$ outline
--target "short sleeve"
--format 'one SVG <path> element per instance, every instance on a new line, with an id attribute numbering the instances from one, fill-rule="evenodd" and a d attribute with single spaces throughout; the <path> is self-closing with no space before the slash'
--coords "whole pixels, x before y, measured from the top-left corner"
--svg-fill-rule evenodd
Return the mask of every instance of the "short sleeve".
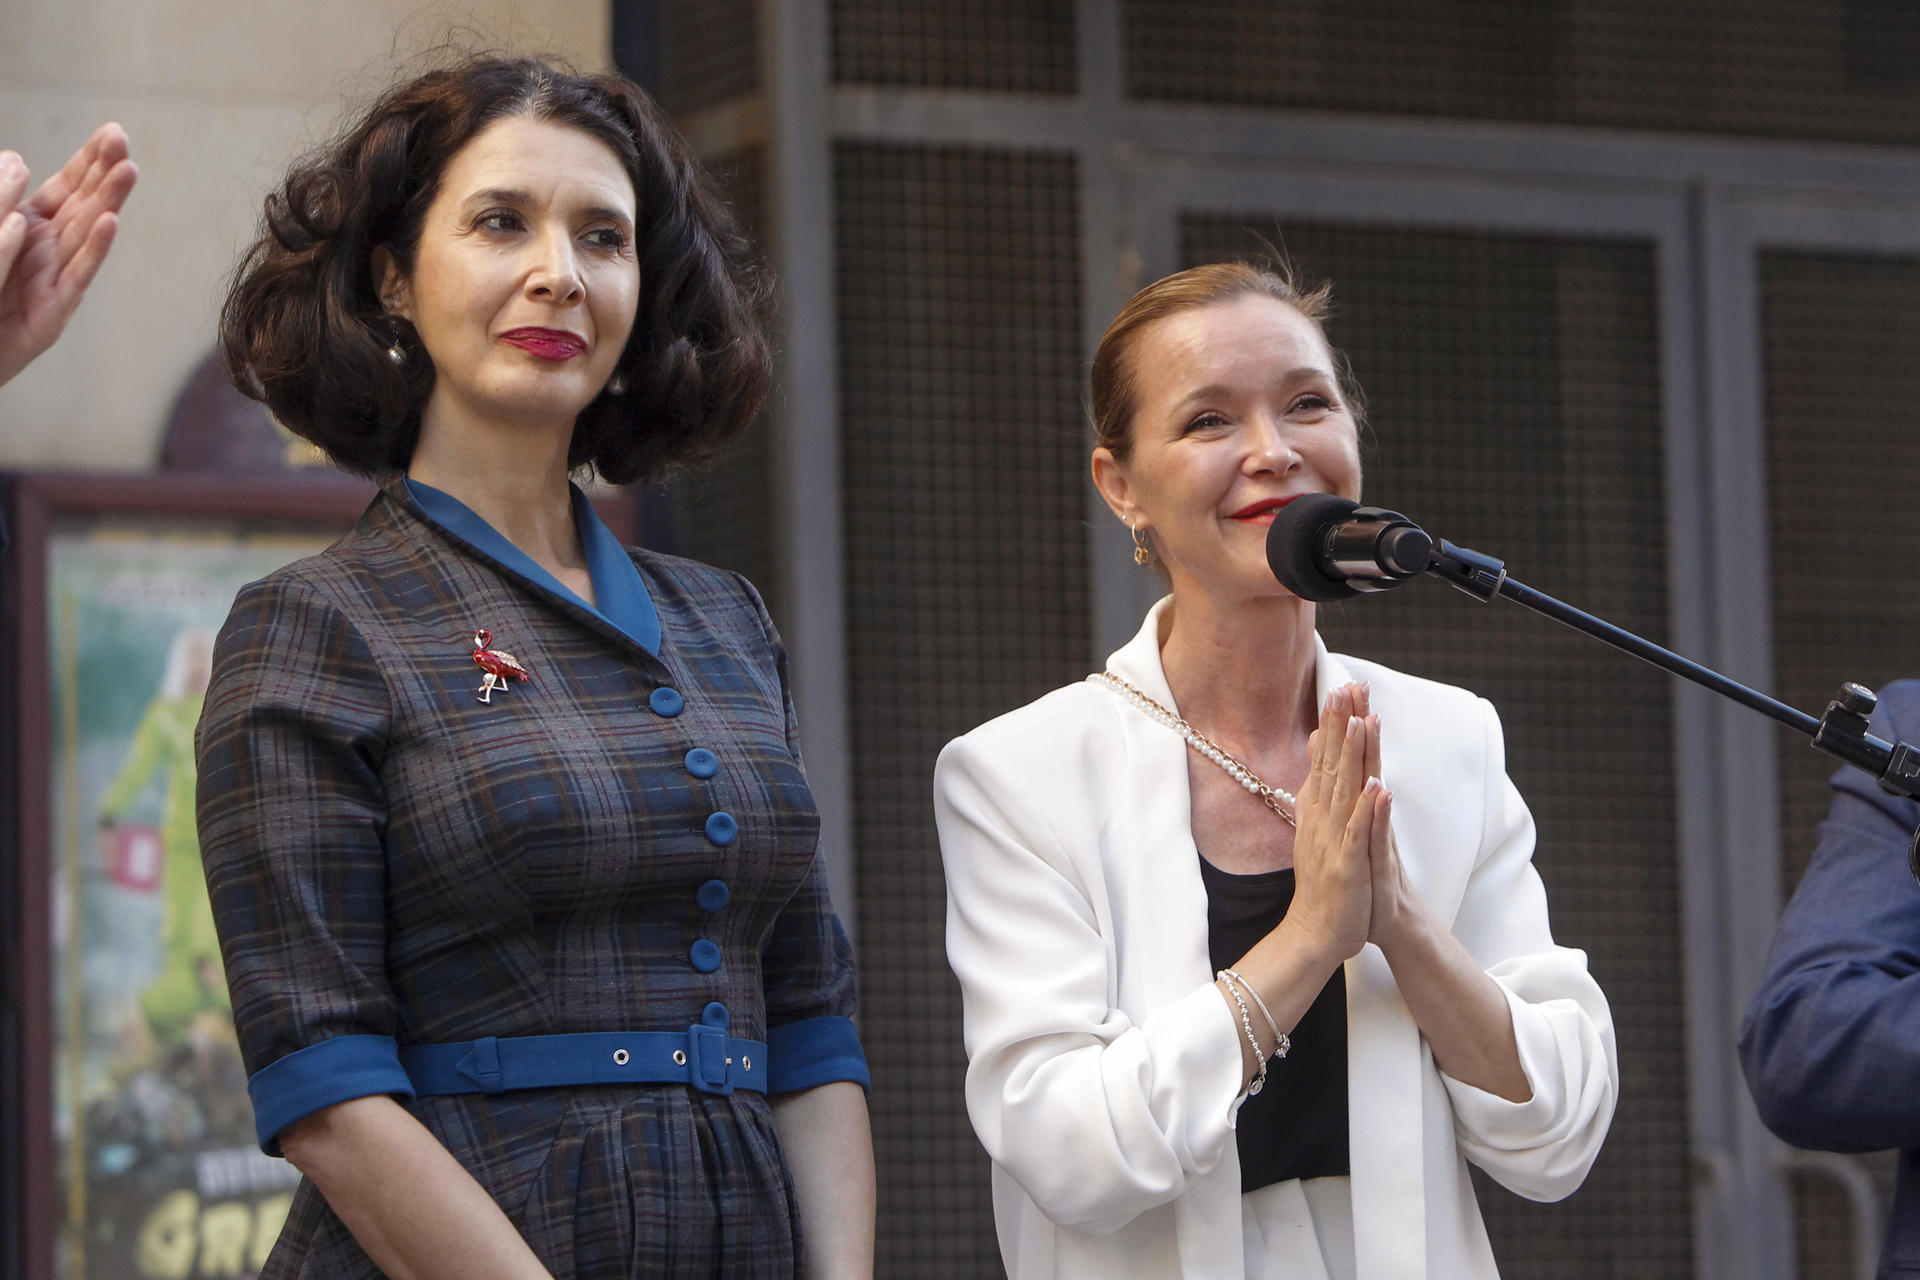
<path id="1" fill-rule="evenodd" d="M 859 999 L 852 946 L 832 905 L 823 854 L 817 849 L 807 877 L 779 914 L 761 956 L 769 1045 L 769 1092 L 776 1094 L 795 1092 L 838 1081 L 852 1081 L 871 1089 L 870 1073 L 854 1019 Z M 786 652 L 757 592 L 745 578 L 738 579 L 757 612 L 779 681 L 789 750 L 797 763 L 801 758 L 796 714 L 791 694 Z"/>
<path id="2" fill-rule="evenodd" d="M 287 1124 L 334 1103 L 377 1094 L 412 1095 L 396 1049 L 396 1005 L 385 975 L 385 807 L 379 771 L 390 717 L 389 693 L 365 642 L 343 612 L 307 585 L 283 573 L 244 588 L 220 635 L 197 739 L 199 828 L 202 852 L 262 1148 L 278 1155 L 276 1136 Z"/>

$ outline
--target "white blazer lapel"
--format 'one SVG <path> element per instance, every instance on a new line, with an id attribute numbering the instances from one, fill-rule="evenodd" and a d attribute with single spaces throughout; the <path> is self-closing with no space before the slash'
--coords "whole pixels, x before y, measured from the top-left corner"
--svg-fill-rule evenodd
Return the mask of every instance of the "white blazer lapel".
<path id="1" fill-rule="evenodd" d="M 1123 1007 L 1150 1008 L 1182 998 L 1212 979 L 1208 947 L 1206 894 L 1192 833 L 1186 745 L 1178 734 L 1128 705 L 1122 716 L 1127 762 L 1123 807 L 1137 816 L 1133 829 L 1117 839 L 1121 864 L 1107 868 L 1109 886 L 1127 885 L 1114 906 L 1135 914 L 1118 932 L 1128 941 L 1118 1000 Z M 1244 1264 L 1238 1151 L 1230 1142 L 1216 1166 L 1196 1179 L 1176 1205 L 1175 1229 L 1182 1274 L 1212 1280 L 1241 1280 Z M 1109 658 L 1107 669 L 1178 714 L 1159 659 L 1159 629 L 1168 600 L 1152 609 L 1137 636 Z"/>
<path id="2" fill-rule="evenodd" d="M 1357 1273 L 1368 1280 L 1398 1280 L 1426 1275 L 1422 1082 L 1424 1048 L 1383 953 L 1371 943 L 1344 964 L 1348 1012 L 1349 1140 Z M 1328 694 L 1352 677 L 1316 634 L 1316 705 L 1323 704 Z M 1393 758 L 1405 758 L 1404 750 L 1382 751 L 1383 782 L 1394 785 Z M 1405 851 L 1396 820 L 1396 845 Z"/>
<path id="3" fill-rule="evenodd" d="M 1206 897 L 1191 828 L 1191 808 L 1185 743 L 1176 733 L 1110 692 L 1125 709 L 1121 719 L 1127 750 L 1126 807 L 1137 817 L 1134 829 L 1123 836 L 1124 846 L 1135 855 L 1124 859 L 1125 865 L 1108 868 L 1109 877 L 1122 876 L 1129 887 L 1124 897 L 1133 910 L 1152 915 L 1119 922 L 1121 936 L 1136 940 L 1129 948 L 1135 971 L 1124 978 L 1130 993 L 1148 997 L 1143 1007 L 1153 1007 L 1184 996 L 1212 977 L 1206 934 Z M 1178 714 L 1159 659 L 1159 627 L 1170 598 L 1153 607 L 1137 636 L 1109 658 L 1108 669 Z"/>

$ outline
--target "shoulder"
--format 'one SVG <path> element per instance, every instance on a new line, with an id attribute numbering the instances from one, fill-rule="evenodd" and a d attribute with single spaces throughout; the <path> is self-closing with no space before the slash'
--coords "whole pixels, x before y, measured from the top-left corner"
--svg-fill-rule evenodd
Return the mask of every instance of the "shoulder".
<path id="1" fill-rule="evenodd" d="M 751 595 L 757 600 L 758 592 L 744 576 L 735 571 L 721 568 L 696 560 L 643 547 L 628 546 L 627 553 L 644 575 L 691 591 L 705 593 L 720 592 Z"/>
<path id="2" fill-rule="evenodd" d="M 352 530 L 321 552 L 293 561 L 240 590 L 235 612 L 244 604 L 329 610 L 365 621 L 367 616 L 393 606 L 392 597 L 401 597 L 400 608 L 407 611 L 403 598 L 413 594 L 433 565 L 453 554 L 438 537 L 421 537 L 418 530 L 406 528 L 399 507 L 386 493 L 377 493 Z"/>
<path id="3" fill-rule="evenodd" d="M 1334 655 L 1355 680 L 1366 682 L 1372 691 L 1375 707 L 1386 705 L 1412 711 L 1442 715 L 1470 715 L 1476 718 L 1492 710 L 1485 699 L 1465 688 L 1409 674 L 1377 662 L 1345 655 Z"/>
<path id="4" fill-rule="evenodd" d="M 1118 697 L 1084 680 L 1054 690 L 1030 703 L 996 717 L 949 742 L 941 753 L 935 777 L 960 769 L 984 769 L 1026 779 L 1057 773 L 1065 763 L 1115 749 L 1124 732 L 1120 714 L 1125 709 Z"/>
<path id="5" fill-rule="evenodd" d="M 1901 679 L 1887 684 L 1878 691 L 1878 706 L 1876 718 L 1891 727 L 1911 727 L 1920 722 L 1920 679 Z"/>
<path id="6" fill-rule="evenodd" d="M 353 557 L 340 555 L 346 539 L 323 552 L 294 561 L 240 588 L 226 626 L 229 631 L 245 626 L 273 628 L 298 623 L 310 624 L 316 616 L 345 620 L 344 599 L 352 595 L 351 586 L 355 575 Z"/>
<path id="7" fill-rule="evenodd" d="M 1380 663 L 1341 655 L 1337 660 L 1344 665 L 1352 679 L 1368 683 L 1372 708 L 1380 718 L 1386 751 L 1404 761 L 1418 761 L 1418 783 L 1433 782 L 1443 791 L 1490 780 L 1505 771 L 1505 744 L 1499 718 L 1491 703 L 1468 689 L 1402 672 Z M 1403 773 L 1395 785 L 1400 793 L 1417 784 L 1416 778 Z"/>
<path id="8" fill-rule="evenodd" d="M 743 630 L 774 637 L 774 628 L 758 589 L 742 574 L 695 560 L 640 547 L 626 548 L 662 615 L 679 614 L 725 631 Z"/>

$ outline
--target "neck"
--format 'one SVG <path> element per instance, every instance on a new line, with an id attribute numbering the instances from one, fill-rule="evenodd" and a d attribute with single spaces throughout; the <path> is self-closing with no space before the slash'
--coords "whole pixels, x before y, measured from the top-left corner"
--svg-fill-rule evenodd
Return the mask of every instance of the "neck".
<path id="1" fill-rule="evenodd" d="M 443 491 L 465 504 L 510 542 L 546 569 L 584 569 L 585 553 L 573 519 L 567 461 L 572 424 L 550 430 L 531 429 L 526 424 L 439 412 L 431 402 L 423 416 L 421 434 L 407 470 L 408 477 Z"/>
<path id="2" fill-rule="evenodd" d="M 1287 595 L 1224 603 L 1201 591 L 1176 592 L 1172 625 L 1162 644 L 1162 666 L 1182 717 L 1216 740 L 1233 742 L 1257 755 L 1301 742 L 1317 723 L 1315 695 L 1314 605 Z"/>

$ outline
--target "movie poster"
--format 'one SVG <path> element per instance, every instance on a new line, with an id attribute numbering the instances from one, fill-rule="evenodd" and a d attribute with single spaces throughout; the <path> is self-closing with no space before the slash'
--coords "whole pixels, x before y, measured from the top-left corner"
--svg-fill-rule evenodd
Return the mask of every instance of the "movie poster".
<path id="1" fill-rule="evenodd" d="M 214 638 L 240 586 L 327 544 L 324 537 L 245 536 L 213 529 L 97 526 L 53 535 L 48 563 L 53 765 L 54 1129 L 62 1210 L 58 1274 L 62 1280 L 238 1280 L 256 1275 L 286 1216 L 297 1174 L 288 1164 L 258 1151 L 196 839 L 193 737 L 206 687 Z"/>

